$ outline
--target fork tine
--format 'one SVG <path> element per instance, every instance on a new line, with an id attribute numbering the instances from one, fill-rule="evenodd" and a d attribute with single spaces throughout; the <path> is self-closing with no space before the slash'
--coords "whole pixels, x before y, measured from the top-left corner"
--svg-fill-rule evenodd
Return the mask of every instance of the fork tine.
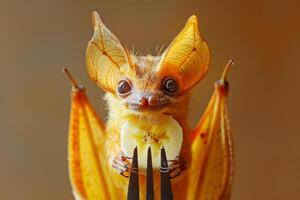
<path id="1" fill-rule="evenodd" d="M 130 175 L 129 184 L 128 189 L 127 200 L 139 200 L 139 177 L 138 162 L 138 158 L 137 147 L 135 147 L 133 155 L 132 166 L 132 167 Z"/>
<path id="2" fill-rule="evenodd" d="M 152 162 L 151 147 L 148 148 L 147 159 L 147 180 L 146 184 L 147 182 L 146 189 L 146 200 L 154 200 L 154 196 L 153 179 L 153 171 Z"/>
<path id="3" fill-rule="evenodd" d="M 169 173 L 169 169 L 166 154 L 164 147 L 162 147 L 161 150 L 161 165 L 160 169 L 161 177 L 161 200 L 172 200 L 173 198 L 173 196 L 172 191 L 170 178 Z"/>

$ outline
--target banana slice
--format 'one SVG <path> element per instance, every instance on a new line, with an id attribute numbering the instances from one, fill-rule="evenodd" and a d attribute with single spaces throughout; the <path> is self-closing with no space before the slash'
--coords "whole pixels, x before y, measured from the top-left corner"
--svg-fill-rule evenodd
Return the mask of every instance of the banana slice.
<path id="1" fill-rule="evenodd" d="M 145 173 L 147 166 L 147 150 L 150 145 L 152 152 L 152 161 L 153 169 L 158 169 L 160 166 L 160 149 L 164 146 L 168 160 L 174 159 L 179 156 L 182 144 L 183 139 L 183 135 L 182 128 L 177 121 L 170 116 L 166 116 L 157 123 L 149 122 L 149 121 L 133 119 L 129 119 L 122 125 L 121 130 L 121 148 L 124 154 L 129 157 L 132 157 L 134 148 L 137 146 L 138 150 L 138 162 L 140 173 Z"/>

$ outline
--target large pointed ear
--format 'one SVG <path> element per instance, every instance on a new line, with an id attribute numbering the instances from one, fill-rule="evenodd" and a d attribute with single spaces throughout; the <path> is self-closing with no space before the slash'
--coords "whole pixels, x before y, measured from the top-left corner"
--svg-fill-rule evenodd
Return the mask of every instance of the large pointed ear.
<path id="1" fill-rule="evenodd" d="M 156 70 L 159 77 L 163 78 L 169 76 L 174 76 L 179 82 L 181 89 L 181 91 L 185 91 L 193 86 L 204 77 L 207 71 L 209 62 L 209 52 L 208 47 L 206 43 L 201 37 L 198 28 L 198 21 L 196 16 L 191 16 L 186 23 L 184 28 L 182 30 L 177 36 L 166 50 L 163 55 L 161 60 Z"/>
<path id="2" fill-rule="evenodd" d="M 105 26 L 103 22 L 100 18 L 97 12 L 93 12 L 93 17 L 94 34 L 91 40 L 88 44 L 86 55 L 87 68 L 91 79 L 95 81 L 100 87 L 106 91 L 114 92 L 117 87 L 119 79 L 125 74 L 132 72 L 132 67 L 130 63 L 130 56 L 128 52 L 121 44 L 114 34 Z"/>

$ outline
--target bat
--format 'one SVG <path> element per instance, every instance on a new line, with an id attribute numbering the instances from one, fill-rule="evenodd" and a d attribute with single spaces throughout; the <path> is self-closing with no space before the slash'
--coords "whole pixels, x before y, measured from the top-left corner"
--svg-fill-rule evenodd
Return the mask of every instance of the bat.
<path id="1" fill-rule="evenodd" d="M 194 129 L 190 128 L 188 124 L 188 104 L 190 97 L 190 90 L 205 77 L 208 70 L 210 56 L 207 44 L 200 34 L 198 27 L 198 21 L 196 16 L 191 16 L 181 31 L 161 55 L 154 55 L 137 56 L 130 52 L 105 25 L 98 14 L 94 12 L 92 17 L 93 21 L 94 34 L 87 47 L 86 58 L 87 71 L 91 79 L 105 92 L 105 96 L 108 106 L 108 120 L 104 123 L 97 115 L 87 98 L 83 87 L 79 85 L 66 69 L 65 71 L 71 80 L 73 86 L 69 136 L 68 158 L 70 179 L 75 198 L 79 200 L 120 199 L 125 199 L 128 185 L 128 175 L 131 169 L 131 157 L 136 146 L 138 152 L 140 187 L 140 198 L 145 198 L 147 156 L 148 148 L 151 147 L 152 160 L 154 173 L 154 183 L 155 199 L 159 199 L 160 188 L 159 175 L 160 149 L 164 147 L 168 159 L 174 199 L 203 200 L 229 200 L 233 173 L 233 160 L 232 139 L 228 120 L 227 107 L 228 83 L 226 79 L 227 72 L 233 62 L 229 61 L 220 80 L 216 82 L 214 92 L 208 105 L 203 115 Z"/>

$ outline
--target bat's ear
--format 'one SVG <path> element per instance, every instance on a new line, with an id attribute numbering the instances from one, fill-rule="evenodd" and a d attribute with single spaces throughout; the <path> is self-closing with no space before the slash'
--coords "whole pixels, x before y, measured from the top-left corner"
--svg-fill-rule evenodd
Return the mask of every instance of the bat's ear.
<path id="1" fill-rule="evenodd" d="M 169 46 L 164 53 L 160 62 L 157 68 L 157 73 L 159 77 L 173 76 L 179 80 L 182 92 L 193 86 L 204 77 L 207 71 L 209 62 L 209 52 L 208 47 L 206 43 L 201 37 L 198 28 L 198 21 L 196 16 L 191 16 L 186 23 L 182 30 L 173 41 Z"/>
<path id="2" fill-rule="evenodd" d="M 86 58 L 87 68 L 91 79 L 95 81 L 100 87 L 106 91 L 114 92 L 117 87 L 118 82 L 121 76 L 125 74 L 132 73 L 133 69 L 132 65 L 130 61 L 130 55 L 113 33 L 106 27 L 97 12 L 93 12 L 93 20 L 94 34 L 88 45 L 86 54 Z"/>

